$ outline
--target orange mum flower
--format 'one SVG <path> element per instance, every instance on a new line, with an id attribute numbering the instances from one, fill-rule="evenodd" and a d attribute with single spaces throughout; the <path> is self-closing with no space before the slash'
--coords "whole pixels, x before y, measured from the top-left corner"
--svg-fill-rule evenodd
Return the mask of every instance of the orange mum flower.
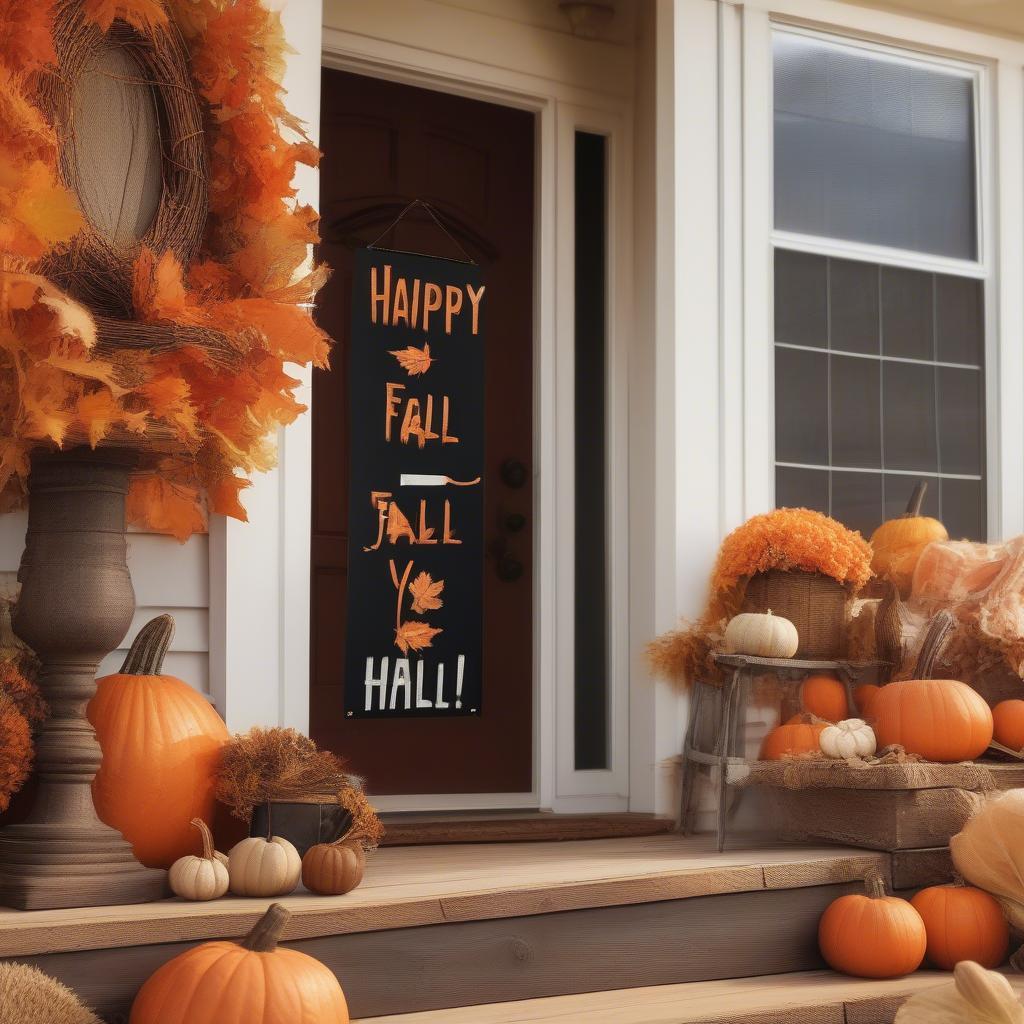
<path id="1" fill-rule="evenodd" d="M 30 773 L 34 755 L 29 724 L 10 697 L 0 694 L 0 812 L 8 808 L 11 796 L 20 790 Z"/>

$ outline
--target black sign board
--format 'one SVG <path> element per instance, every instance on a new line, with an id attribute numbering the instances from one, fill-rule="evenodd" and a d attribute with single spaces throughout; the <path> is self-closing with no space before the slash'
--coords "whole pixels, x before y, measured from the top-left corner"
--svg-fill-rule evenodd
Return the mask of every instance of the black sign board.
<path id="1" fill-rule="evenodd" d="M 345 695 L 347 717 L 419 717 L 473 715 L 481 711 L 482 649 L 485 289 L 477 265 L 385 250 L 363 249 L 355 255 L 349 369 L 350 423 L 349 555 Z"/>

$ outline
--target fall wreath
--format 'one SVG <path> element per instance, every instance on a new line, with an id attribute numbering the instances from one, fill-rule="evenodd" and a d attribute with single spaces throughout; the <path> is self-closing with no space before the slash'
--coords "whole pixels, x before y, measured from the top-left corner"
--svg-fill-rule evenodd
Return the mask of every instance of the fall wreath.
<path id="1" fill-rule="evenodd" d="M 327 271 L 305 263 L 317 235 L 315 211 L 295 202 L 292 181 L 297 164 L 316 165 L 320 154 L 283 104 L 281 83 L 286 47 L 279 16 L 253 0 L 0 0 L 0 510 L 12 509 L 25 499 L 30 457 L 35 451 L 88 444 L 127 447 L 142 453 L 127 504 L 131 521 L 182 538 L 205 529 L 207 510 L 246 519 L 239 497 L 252 471 L 269 469 L 275 456 L 268 435 L 303 412 L 287 363 L 326 365 L 330 340 L 312 321 L 310 304 Z M 81 178 L 88 75 L 134 90 L 132 130 L 154 132 L 157 186 L 146 223 L 126 226 L 101 205 Z M 144 175 L 125 179 L 132 189 L 145 189 Z M 132 158 L 141 147 L 131 137 L 125 143 Z M 136 208 L 146 209 L 146 196 L 132 195 Z"/>

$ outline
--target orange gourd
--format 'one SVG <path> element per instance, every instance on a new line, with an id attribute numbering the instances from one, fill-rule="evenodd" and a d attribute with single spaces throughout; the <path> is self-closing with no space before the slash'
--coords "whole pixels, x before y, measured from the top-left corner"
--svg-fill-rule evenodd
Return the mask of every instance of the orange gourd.
<path id="1" fill-rule="evenodd" d="M 365 851 L 358 841 L 339 840 L 334 842 L 314 845 L 307 851 L 302 860 L 301 876 L 304 886 L 312 892 L 322 895 L 343 895 L 355 889 L 362 882 L 366 861 Z"/>
<path id="2" fill-rule="evenodd" d="M 102 761 L 92 786 L 95 807 L 102 820 L 120 831 L 132 845 L 136 858 L 150 868 L 169 868 L 178 858 L 199 852 L 199 837 L 190 822 L 196 817 L 211 825 L 215 808 L 214 787 L 220 749 L 229 737 L 227 728 L 210 703 L 184 681 L 161 673 L 163 660 L 173 634 L 174 624 L 170 615 L 162 615 L 147 623 L 138 634 L 119 673 L 101 678 L 86 711 L 102 749 Z"/>
<path id="3" fill-rule="evenodd" d="M 996 705 L 992 712 L 993 716 L 993 734 L 996 741 L 1011 750 L 1018 751 L 1024 749 L 1024 700 L 1016 699 L 1004 700 Z"/>
<path id="4" fill-rule="evenodd" d="M 348 1024 L 350 1018 L 344 994 L 333 972 L 319 961 L 301 951 L 276 946 L 290 914 L 282 905 L 273 903 L 241 943 L 226 941 L 208 942 L 192 948 L 165 963 L 143 985 L 135 999 L 129 1020 L 130 1024 L 219 1024 L 227 1020 L 256 1024 Z"/>
<path id="5" fill-rule="evenodd" d="M 993 736 L 993 716 L 988 704 L 974 689 L 957 680 L 930 679 L 933 662 L 954 622 L 951 613 L 944 611 L 935 616 L 926 636 L 916 668 L 919 678 L 890 683 L 882 688 L 872 702 L 872 715 L 879 748 L 899 743 L 908 752 L 936 762 L 955 762 L 976 759 L 988 748 Z"/>
<path id="6" fill-rule="evenodd" d="M 875 574 L 894 583 L 903 597 L 909 597 L 915 569 L 925 547 L 934 541 L 948 541 L 948 534 L 942 523 L 933 518 L 920 515 L 920 510 L 927 487 L 927 481 L 920 481 L 915 488 L 904 515 L 882 523 L 871 536 L 870 543 L 873 553 L 871 567 Z"/>
<path id="7" fill-rule="evenodd" d="M 981 889 L 961 884 L 935 886 L 923 889 L 914 896 L 911 902 L 923 920 L 927 936 L 927 958 L 936 968 L 951 971 L 962 960 L 974 961 L 987 968 L 996 968 L 1006 959 L 1009 941 L 1009 926 L 997 901 Z"/>
<path id="8" fill-rule="evenodd" d="M 779 760 L 785 757 L 820 752 L 820 734 L 827 726 L 828 722 L 818 722 L 811 720 L 810 716 L 798 715 L 790 719 L 785 723 L 776 727 L 764 737 L 759 756 L 763 760 Z"/>
<path id="9" fill-rule="evenodd" d="M 831 903 L 820 920 L 818 932 L 820 950 L 825 960 L 834 970 L 853 976 L 878 979 L 898 977 L 912 972 L 919 967 L 925 955 L 927 940 L 925 925 L 919 913 L 908 901 L 885 894 L 885 885 L 880 875 L 873 873 L 866 880 L 867 894 L 851 894 L 840 897 Z"/>
<path id="10" fill-rule="evenodd" d="M 815 674 L 807 677 L 801 686 L 801 702 L 805 711 L 829 722 L 836 722 L 848 717 L 849 710 L 846 688 L 840 681 L 829 675 Z"/>
<path id="11" fill-rule="evenodd" d="M 875 684 L 863 684 L 855 688 L 853 695 L 855 704 L 858 711 L 863 718 L 868 719 L 872 717 L 872 709 L 874 700 L 881 688 Z"/>

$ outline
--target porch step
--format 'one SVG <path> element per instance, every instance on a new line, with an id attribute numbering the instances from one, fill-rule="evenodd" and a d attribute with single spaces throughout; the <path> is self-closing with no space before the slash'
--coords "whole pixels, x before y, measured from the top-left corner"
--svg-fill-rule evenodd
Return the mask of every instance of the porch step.
<path id="1" fill-rule="evenodd" d="M 871 867 L 891 877 L 892 861 L 889 853 L 851 849 L 772 846 L 715 853 L 712 838 L 672 836 L 546 843 L 398 847 L 379 850 L 370 857 L 364 885 L 344 897 L 321 897 L 303 892 L 280 900 L 292 911 L 285 944 L 315 956 L 334 970 L 344 987 L 354 1016 L 371 1017 L 546 997 L 812 970 L 823 967 L 816 945 L 817 921 L 830 900 L 858 888 Z M 137 906 L 27 912 L 0 910 L 0 957 L 28 961 L 65 982 L 107 1017 L 126 1012 L 140 984 L 160 965 L 200 940 L 241 937 L 271 901 L 228 898 L 200 904 L 171 900 Z"/>
<path id="2" fill-rule="evenodd" d="M 951 974 L 928 971 L 889 981 L 866 981 L 848 978 L 829 971 L 815 971 L 746 979 L 702 982 L 554 997 L 393 1016 L 353 1019 L 353 1024 L 560 1024 L 760 1024 L 892 1024 L 897 1009 L 908 996 L 927 988 L 950 983 Z M 1024 993 L 1024 979 L 1014 974 L 1010 979 L 1015 988 Z"/>
<path id="3" fill-rule="evenodd" d="M 436 845 L 467 843 L 549 842 L 654 836 L 672 832 L 675 827 L 675 819 L 640 813 L 569 814 L 532 811 L 499 814 L 466 812 L 439 814 L 417 814 L 407 813 L 383 815 L 387 829 L 383 846 Z"/>

